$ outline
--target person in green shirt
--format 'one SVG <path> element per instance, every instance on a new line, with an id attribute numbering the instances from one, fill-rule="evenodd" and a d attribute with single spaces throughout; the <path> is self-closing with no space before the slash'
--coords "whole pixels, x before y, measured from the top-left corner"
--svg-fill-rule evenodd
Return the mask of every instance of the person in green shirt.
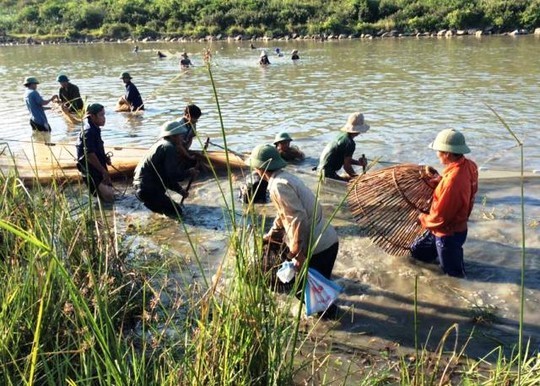
<path id="1" fill-rule="evenodd" d="M 359 160 L 352 158 L 356 147 L 354 140 L 359 134 L 367 132 L 371 126 L 365 123 L 363 114 L 359 112 L 355 112 L 350 115 L 345 126 L 341 129 L 341 133 L 330 143 L 325 147 L 320 157 L 319 164 L 317 168 L 318 172 L 322 174 L 324 178 L 329 178 L 344 181 L 348 181 L 357 175 L 352 165 L 366 167 L 366 160 L 363 156 Z M 342 168 L 348 174 L 345 176 L 341 176 L 336 173 Z"/>
<path id="2" fill-rule="evenodd" d="M 178 151 L 178 147 L 185 141 L 188 134 L 188 128 L 176 120 L 164 124 L 161 129 L 160 140 L 155 143 L 136 167 L 133 183 L 136 196 L 146 207 L 154 212 L 176 217 L 182 214 L 182 206 L 166 194 L 168 189 L 175 192 L 186 198 L 189 192 L 180 186 L 180 182 L 190 177 L 194 178 L 198 175 L 198 171 L 195 167 L 186 168 L 185 161 Z"/>

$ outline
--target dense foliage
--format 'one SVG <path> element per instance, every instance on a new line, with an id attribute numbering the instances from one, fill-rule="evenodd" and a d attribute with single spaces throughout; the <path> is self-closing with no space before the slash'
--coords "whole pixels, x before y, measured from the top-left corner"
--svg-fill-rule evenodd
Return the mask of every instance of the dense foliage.
<path id="1" fill-rule="evenodd" d="M 181 36 L 202 37 L 220 34 L 231 36 L 243 34 L 249 37 L 317 34 L 355 34 L 395 29 L 406 32 L 423 32 L 446 28 L 466 29 L 471 28 L 486 28 L 500 32 L 522 28 L 531 29 L 540 26 L 540 0 L 212 0 L 39 0 L 0 0 L 0 35 L 27 34 L 62 36 L 68 38 L 79 38 L 86 35 L 100 37 L 123 38 L 134 37 Z"/>

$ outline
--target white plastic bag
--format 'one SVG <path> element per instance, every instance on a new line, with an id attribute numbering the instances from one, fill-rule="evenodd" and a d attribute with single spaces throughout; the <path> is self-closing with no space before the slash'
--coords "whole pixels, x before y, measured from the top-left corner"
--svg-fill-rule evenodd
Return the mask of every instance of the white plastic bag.
<path id="1" fill-rule="evenodd" d="M 306 313 L 308 316 L 316 313 L 325 311 L 338 297 L 343 290 L 343 288 L 336 283 L 326 278 L 316 270 L 312 268 L 309 268 L 305 289 L 305 295 Z"/>
<path id="2" fill-rule="evenodd" d="M 282 263 L 278 271 L 277 272 L 277 276 L 282 283 L 288 283 L 292 280 L 293 280 L 296 274 L 296 268 L 295 270 L 294 262 L 290 261 L 287 261 Z"/>

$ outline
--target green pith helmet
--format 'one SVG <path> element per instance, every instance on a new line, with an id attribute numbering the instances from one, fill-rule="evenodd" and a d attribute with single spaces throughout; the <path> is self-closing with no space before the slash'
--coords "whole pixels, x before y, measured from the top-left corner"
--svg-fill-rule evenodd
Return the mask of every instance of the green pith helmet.
<path id="1" fill-rule="evenodd" d="M 65 75 L 59 75 L 57 78 L 57 82 L 61 82 L 59 83 L 65 82 L 69 82 L 69 78 Z"/>
<path id="2" fill-rule="evenodd" d="M 104 109 L 104 106 L 98 103 L 96 103 L 89 105 L 86 109 L 86 115 L 93 115 L 97 114 Z"/>
<path id="3" fill-rule="evenodd" d="M 128 72 L 123 72 L 120 77 L 120 79 L 132 79 L 132 78 Z"/>
<path id="4" fill-rule="evenodd" d="M 181 123 L 178 121 L 170 121 L 162 125 L 160 135 L 161 138 L 169 136 L 178 135 L 184 135 L 188 133 L 188 129 L 186 125 Z"/>
<path id="5" fill-rule="evenodd" d="M 283 132 L 276 134 L 273 144 L 276 145 L 280 142 L 287 141 L 293 141 L 293 140 L 288 133 L 284 132 Z"/>
<path id="6" fill-rule="evenodd" d="M 27 77 L 24 82 L 24 86 L 27 86 L 31 84 L 37 84 L 41 83 L 36 79 L 38 78 L 32 77 Z"/>
<path id="7" fill-rule="evenodd" d="M 258 145 L 253 149 L 249 158 L 244 162 L 249 166 L 253 168 L 271 171 L 274 171 L 282 168 L 286 166 L 287 162 L 282 159 L 277 150 L 274 146 L 268 145 Z"/>
<path id="8" fill-rule="evenodd" d="M 454 129 L 446 129 L 439 132 L 439 133 L 434 141 L 430 144 L 430 148 L 438 151 L 451 153 L 456 154 L 465 154 L 470 153 L 470 148 L 466 144 L 464 135 L 460 132 Z"/>

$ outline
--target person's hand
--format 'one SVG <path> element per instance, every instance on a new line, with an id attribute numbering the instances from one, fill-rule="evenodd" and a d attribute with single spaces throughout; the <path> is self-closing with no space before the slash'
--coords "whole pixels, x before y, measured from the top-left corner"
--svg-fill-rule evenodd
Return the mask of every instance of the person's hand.
<path id="1" fill-rule="evenodd" d="M 425 165 L 420 171 L 420 178 L 425 179 L 430 179 L 435 178 L 439 176 L 439 174 L 436 169 L 428 165 Z"/>
<path id="2" fill-rule="evenodd" d="M 365 157 L 361 157 L 358 159 L 359 165 L 359 166 L 366 167 L 367 165 L 367 159 Z"/>
<path id="3" fill-rule="evenodd" d="M 188 169 L 188 172 L 192 178 L 196 178 L 199 174 L 199 170 L 196 168 L 192 168 Z"/>
<path id="4" fill-rule="evenodd" d="M 184 189 L 185 188 L 180 187 L 178 192 L 184 199 L 189 197 L 189 192 Z"/>
<path id="5" fill-rule="evenodd" d="M 306 259 L 306 257 L 304 253 L 303 252 L 299 252 L 294 257 L 292 261 L 294 262 L 295 267 L 297 271 L 300 271 Z"/>
<path id="6" fill-rule="evenodd" d="M 107 185 L 112 185 L 112 183 L 110 175 L 107 170 L 106 170 L 102 172 L 103 179 L 103 183 Z"/>

